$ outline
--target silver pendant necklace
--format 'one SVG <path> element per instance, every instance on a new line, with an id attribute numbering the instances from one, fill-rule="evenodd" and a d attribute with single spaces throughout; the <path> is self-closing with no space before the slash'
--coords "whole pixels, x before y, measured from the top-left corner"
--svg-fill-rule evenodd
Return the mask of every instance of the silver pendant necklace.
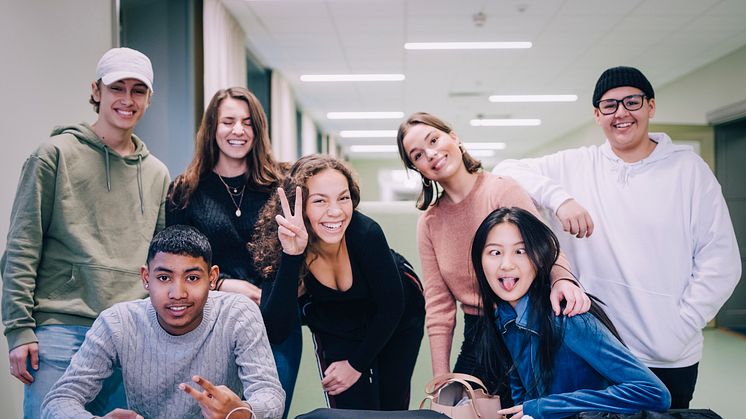
<path id="1" fill-rule="evenodd" d="M 221 175 L 216 173 L 221 182 L 225 187 L 227 191 L 232 202 L 236 208 L 235 215 L 239 218 L 242 214 L 240 207 L 242 203 L 244 195 L 245 189 L 245 184 L 240 189 L 240 193 L 238 188 L 234 188 L 229 186 L 224 180 Z M 239 196 L 239 201 L 237 204 L 234 196 Z"/>

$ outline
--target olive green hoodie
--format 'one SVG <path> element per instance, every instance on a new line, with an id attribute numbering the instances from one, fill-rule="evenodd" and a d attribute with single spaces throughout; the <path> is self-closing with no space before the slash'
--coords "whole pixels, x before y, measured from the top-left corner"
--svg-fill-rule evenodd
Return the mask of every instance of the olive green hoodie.
<path id="1" fill-rule="evenodd" d="M 149 243 L 154 233 L 163 228 L 165 216 L 164 204 L 169 182 L 168 170 L 163 163 L 149 153 L 143 142 L 133 135 L 135 150 L 131 155 L 123 157 L 105 145 L 87 123 L 72 126 L 55 128 L 50 139 L 39 147 L 24 163 L 13 206 L 6 249 L 0 262 L 3 283 L 2 304 L 2 317 L 9 348 L 36 341 L 34 327 L 55 324 L 90 326 L 100 312 L 118 302 L 140 298 L 146 295 L 139 278 L 139 267 L 145 263 Z"/>

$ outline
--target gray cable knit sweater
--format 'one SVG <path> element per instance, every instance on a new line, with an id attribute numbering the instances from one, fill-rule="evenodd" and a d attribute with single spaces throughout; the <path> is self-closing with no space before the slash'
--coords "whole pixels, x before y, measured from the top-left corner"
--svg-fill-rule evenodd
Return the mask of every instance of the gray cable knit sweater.
<path id="1" fill-rule="evenodd" d="M 138 300 L 117 304 L 102 312 L 89 331 L 83 344 L 65 373 L 45 399 L 42 406 L 44 418 L 80 418 L 93 416 L 83 408 L 99 393 L 103 380 L 109 376 L 115 366 L 121 366 L 129 408 L 147 418 L 201 418 L 200 408 L 196 401 L 177 387 L 181 383 L 196 386 L 191 380 L 192 375 L 201 375 L 216 385 L 224 385 L 245 398 L 252 407 L 256 418 L 276 418 L 282 415 L 285 395 L 278 380 L 276 369 L 260 312 L 257 306 L 244 296 L 230 293 L 210 292 L 205 308 L 202 323 L 194 330 L 182 336 L 171 336 L 160 327 L 150 299 Z"/>

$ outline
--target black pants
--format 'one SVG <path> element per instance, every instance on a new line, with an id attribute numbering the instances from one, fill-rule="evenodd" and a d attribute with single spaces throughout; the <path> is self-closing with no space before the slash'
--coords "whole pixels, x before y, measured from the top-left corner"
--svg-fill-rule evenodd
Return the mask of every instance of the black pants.
<path id="1" fill-rule="evenodd" d="M 420 296 L 406 297 L 407 301 L 405 311 L 396 330 L 367 371 L 363 371 L 357 382 L 344 392 L 335 396 L 328 395 L 329 407 L 343 409 L 376 410 L 407 410 L 409 406 L 411 379 L 424 333 L 424 299 Z M 361 342 L 319 333 L 313 334 L 321 375 L 332 362 L 346 359 L 348 355 L 357 348 Z"/>
<path id="2" fill-rule="evenodd" d="M 501 399 L 501 407 L 505 408 L 512 407 L 513 403 L 509 384 L 506 377 L 496 377 L 491 375 L 484 366 L 479 362 L 477 352 L 479 332 L 478 327 L 478 323 L 480 316 L 474 315 L 464 314 L 464 338 L 453 372 L 472 375 L 480 379 L 485 385 L 491 394 L 498 394 Z"/>
<path id="3" fill-rule="evenodd" d="M 670 409 L 688 409 L 693 396 L 698 374 L 698 362 L 690 366 L 678 368 L 649 368 L 664 384 L 668 389 L 671 394 L 672 400 Z"/>

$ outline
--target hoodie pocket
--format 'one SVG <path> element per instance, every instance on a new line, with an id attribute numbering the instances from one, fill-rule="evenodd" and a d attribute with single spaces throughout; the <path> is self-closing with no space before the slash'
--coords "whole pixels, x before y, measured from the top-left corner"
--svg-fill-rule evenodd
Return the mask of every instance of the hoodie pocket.
<path id="1" fill-rule="evenodd" d="M 645 363 L 654 362 L 674 362 L 679 360 L 691 337 L 689 328 L 681 315 L 677 298 L 664 292 L 630 285 L 617 281 L 593 278 L 594 283 L 591 293 L 601 298 L 607 306 L 606 310 L 614 324 L 620 332 L 625 342 L 635 355 Z"/>
<path id="2" fill-rule="evenodd" d="M 143 298 L 146 294 L 141 282 L 139 272 L 90 264 L 73 264 L 70 279 L 49 294 L 48 299 L 66 301 L 76 314 L 95 318 L 100 312 L 118 302 Z"/>

